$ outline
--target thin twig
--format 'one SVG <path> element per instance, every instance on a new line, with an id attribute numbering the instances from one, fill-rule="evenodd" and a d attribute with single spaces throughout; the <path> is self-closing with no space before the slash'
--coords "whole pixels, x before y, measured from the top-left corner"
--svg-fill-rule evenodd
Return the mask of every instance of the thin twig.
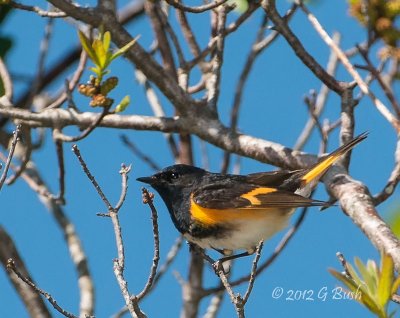
<path id="1" fill-rule="evenodd" d="M 40 200 L 48 210 L 53 217 L 62 232 L 69 250 L 70 256 L 75 267 L 78 278 L 78 284 L 80 296 L 80 316 L 92 316 L 94 309 L 94 288 L 88 265 L 87 258 L 78 234 L 73 224 L 63 210 L 57 197 L 50 193 L 48 187 L 33 164 L 30 162 L 21 177 L 28 185 L 31 189 L 37 193 Z M 15 169 L 12 164 L 10 168 Z"/>
<path id="2" fill-rule="evenodd" d="M 152 226 L 153 230 L 154 246 L 154 251 L 153 260 L 151 268 L 149 277 L 142 291 L 137 295 L 137 299 L 140 300 L 146 296 L 153 286 L 154 281 L 156 277 L 158 264 L 160 259 L 160 245 L 158 225 L 158 218 L 157 211 L 153 203 L 154 194 L 148 192 L 147 188 L 142 188 L 143 202 L 149 206 L 151 211 Z"/>
<path id="3" fill-rule="evenodd" d="M 383 91 L 390 102 L 393 108 L 397 115 L 397 117 L 400 117 L 400 105 L 393 93 L 392 89 L 387 84 L 383 79 L 381 75 L 379 70 L 375 68 L 370 59 L 367 50 L 362 47 L 358 45 L 357 46 L 357 47 L 361 55 L 367 64 L 368 68 L 368 69 L 374 76 L 377 80 Z"/>
<path id="4" fill-rule="evenodd" d="M 354 281 L 354 279 L 351 274 L 349 268 L 347 261 L 344 256 L 341 252 L 337 252 L 336 255 L 340 262 L 344 270 L 344 275 L 348 278 Z M 391 300 L 396 303 L 399 303 L 400 305 L 400 295 L 394 294 L 391 296 Z"/>
<path id="5" fill-rule="evenodd" d="M 315 121 L 313 118 L 309 118 L 298 138 L 293 148 L 295 150 L 302 150 L 306 143 L 310 137 L 314 127 L 315 127 Z M 325 84 L 322 84 L 316 99 L 314 111 L 315 117 L 319 118 L 326 104 L 330 90 Z M 332 76 L 336 73 L 336 71 L 338 64 L 338 59 L 336 53 L 332 50 L 331 50 L 326 69 L 328 74 Z M 333 41 L 338 44 L 340 41 L 340 33 L 333 33 Z"/>
<path id="6" fill-rule="evenodd" d="M 236 312 L 239 318 L 245 318 L 245 306 L 249 298 L 254 285 L 255 279 L 257 275 L 257 266 L 260 258 L 263 245 L 263 241 L 260 241 L 256 249 L 256 253 L 255 257 L 253 261 L 251 272 L 249 276 L 248 286 L 244 296 L 243 297 L 239 294 L 235 294 L 232 288 L 232 284 L 228 282 L 228 277 L 221 262 L 218 261 L 213 264 L 216 273 L 219 277 L 222 283 L 223 287 L 227 291 L 232 303 L 234 304 Z M 208 261 L 210 259 L 206 258 Z"/>
<path id="7" fill-rule="evenodd" d="M 43 298 L 33 289 L 22 281 L 13 272 L 5 271 L 16 292 L 19 296 L 24 304 L 24 307 L 31 318 L 50 318 L 52 317 L 47 307 Z M 5 269 L 7 266 L 7 262 L 11 257 L 14 261 L 16 266 L 24 277 L 26 277 L 33 282 L 32 278 L 12 238 L 0 224 L 0 263 Z"/>
<path id="8" fill-rule="evenodd" d="M 44 29 L 44 33 L 43 38 L 40 45 L 39 57 L 37 63 L 37 70 L 35 75 L 30 86 L 31 88 L 28 99 L 29 103 L 31 103 L 40 90 L 41 83 L 43 79 L 45 72 L 45 63 L 48 56 L 50 40 L 52 36 L 53 32 L 54 19 L 48 17 L 46 25 Z"/>
<path id="9" fill-rule="evenodd" d="M 148 291 L 147 295 L 154 290 L 158 282 L 165 273 L 166 273 L 179 251 L 182 246 L 183 240 L 183 236 L 179 236 L 175 241 L 175 242 L 171 247 L 167 255 L 165 262 L 160 267 L 154 279 L 152 284 L 152 288 Z M 125 306 L 122 308 L 116 313 L 111 317 L 115 318 L 121 318 L 124 314 L 128 312 L 128 308 Z"/>
<path id="10" fill-rule="evenodd" d="M 20 140 L 23 140 L 20 144 L 19 151 L 19 156 L 21 161 L 20 166 L 16 169 L 12 169 L 16 172 L 7 179 L 5 183 L 8 185 L 12 185 L 18 178 L 26 168 L 27 165 L 30 160 L 33 148 L 32 143 L 31 133 L 31 128 L 27 126 L 23 126 L 21 127 L 20 136 Z"/>
<path id="11" fill-rule="evenodd" d="M 198 56 L 200 53 L 200 47 L 195 36 L 193 31 L 188 22 L 186 14 L 183 10 L 177 8 L 176 12 L 177 18 L 181 29 L 187 43 L 193 55 L 194 56 Z"/>
<path id="12" fill-rule="evenodd" d="M 124 277 L 125 263 L 125 254 L 121 228 L 119 218 L 119 213 L 118 213 L 124 202 L 126 197 L 128 185 L 128 174 L 130 171 L 130 166 L 122 164 L 119 173 L 121 174 L 122 184 L 122 188 L 120 197 L 115 207 L 112 207 L 109 201 L 104 194 L 94 177 L 89 170 L 76 145 L 75 144 L 72 148 L 82 167 L 85 173 L 95 188 L 107 208 L 109 217 L 111 218 L 113 226 L 118 257 L 113 261 L 114 265 L 114 272 L 127 308 L 133 317 L 144 318 L 147 316 L 140 310 L 139 301 L 136 295 L 130 296 L 127 283 Z"/>
<path id="13" fill-rule="evenodd" d="M 226 6 L 222 6 L 217 9 L 217 18 L 216 31 L 216 45 L 212 53 L 211 64 L 211 68 L 206 82 L 207 94 L 207 105 L 211 110 L 216 110 L 220 93 L 221 75 L 221 70 L 223 63 L 223 56 L 225 41 L 225 25 L 227 17 L 228 10 Z"/>
<path id="14" fill-rule="evenodd" d="M 1 189 L 7 176 L 8 171 L 11 163 L 18 140 L 19 142 L 19 138 L 21 127 L 21 125 L 18 125 L 13 133 L 13 138 L 11 143 L 9 153 L 6 162 L 5 167 L 0 178 L 0 191 Z"/>
<path id="15" fill-rule="evenodd" d="M 6 64 L 5 64 L 3 59 L 0 56 L 0 76 L 4 89 L 4 94 L 7 98 L 11 103 L 13 96 L 13 91 L 14 91 L 13 87 L 13 83 L 10 75 L 7 68 Z"/>
<path id="16" fill-rule="evenodd" d="M 160 7 L 160 2 L 146 1 L 144 6 L 151 23 L 157 43 L 157 47 L 160 53 L 162 60 L 163 65 L 163 69 L 170 77 L 172 79 L 176 80 L 177 72 L 175 62 L 170 44 L 167 36 L 165 27 L 162 22 L 161 14 L 162 14 Z"/>
<path id="17" fill-rule="evenodd" d="M 315 75 L 318 78 L 326 85 L 331 89 L 337 93 L 341 95 L 342 90 L 337 80 L 325 71 L 325 70 L 310 54 L 304 47 L 301 42 L 297 37 L 292 31 L 285 20 L 280 16 L 277 10 L 275 0 L 262 0 L 262 6 L 268 16 L 274 23 L 276 30 L 281 33 L 288 43 L 292 48 L 295 53 L 299 58 Z"/>
<path id="18" fill-rule="evenodd" d="M 115 208 L 109 209 L 109 214 L 111 218 L 113 224 L 115 237 L 118 256 L 118 258 L 114 260 L 114 272 L 122 294 L 124 298 L 126 306 L 133 317 L 144 318 L 147 316 L 141 311 L 138 303 L 138 299 L 135 295 L 131 296 L 129 292 L 127 282 L 124 277 L 125 261 L 125 257 L 124 246 L 122 237 L 122 233 L 120 225 L 118 212 L 124 201 L 126 195 L 128 174 L 130 169 L 124 166 L 123 166 L 120 172 L 122 179 L 122 190 L 120 199 Z"/>
<path id="19" fill-rule="evenodd" d="M 242 301 L 242 306 L 244 306 L 247 302 L 249 298 L 253 288 L 256 276 L 257 268 L 259 260 L 261 256 L 261 252 L 263 247 L 263 241 L 260 241 L 256 249 L 256 255 L 253 261 L 248 287 Z"/>
<path id="20" fill-rule="evenodd" d="M 302 1 L 297 1 L 299 5 L 304 12 L 307 16 L 310 22 L 315 29 L 319 34 L 326 44 L 335 52 L 345 68 L 354 79 L 358 85 L 360 89 L 365 95 L 369 96 L 372 101 L 377 109 L 386 120 L 392 125 L 396 132 L 400 132 L 400 122 L 381 101 L 381 100 L 377 98 L 370 88 L 365 82 L 351 63 L 345 54 L 332 39 L 325 30 L 316 18 L 305 6 Z"/>
<path id="21" fill-rule="evenodd" d="M 258 30 L 257 35 L 246 60 L 236 86 L 233 104 L 230 115 L 230 127 L 232 130 L 236 130 L 238 125 L 239 112 L 245 85 L 258 56 L 278 38 L 279 34 L 277 31 L 272 31 L 266 38 L 264 35 L 266 30 L 267 16 L 264 16 Z M 231 154 L 230 152 L 224 152 L 223 161 L 221 167 L 221 173 L 227 173 L 229 166 Z M 297 8 L 297 5 L 293 4 L 284 17 L 285 20 L 289 21 L 294 14 Z"/>
<path id="22" fill-rule="evenodd" d="M 59 130 L 54 130 L 53 137 L 57 140 L 59 140 L 65 142 L 76 142 L 88 136 L 101 122 L 106 115 L 109 114 L 109 107 L 104 107 L 101 114 L 98 115 L 98 116 L 93 123 L 86 128 L 80 135 L 76 136 L 69 136 L 65 135 Z"/>
<path id="23" fill-rule="evenodd" d="M 144 87 L 146 94 L 147 99 L 151 108 L 153 112 L 156 117 L 165 117 L 165 113 L 159 100 L 156 93 L 150 84 L 146 76 L 141 72 L 137 70 L 135 73 L 136 78 L 140 84 Z M 172 134 L 166 133 L 164 135 L 168 143 L 170 150 L 176 162 L 179 158 L 179 151 L 175 140 Z"/>
<path id="24" fill-rule="evenodd" d="M 257 276 L 261 273 L 272 264 L 275 259 L 277 258 L 287 245 L 291 239 L 298 230 L 303 222 L 306 216 L 307 208 L 303 208 L 298 218 L 293 226 L 286 232 L 284 236 L 281 240 L 276 247 L 274 251 L 257 269 L 255 275 Z M 247 275 L 231 282 L 230 285 L 233 287 L 249 281 L 251 275 Z M 205 295 L 209 295 L 217 292 L 223 290 L 223 287 L 219 286 L 217 287 L 208 289 L 204 291 Z"/>
<path id="25" fill-rule="evenodd" d="M 64 157 L 63 146 L 63 142 L 59 140 L 55 141 L 56 148 L 56 152 L 58 161 L 59 175 L 59 191 L 58 198 L 57 198 L 61 204 L 65 204 L 65 172 Z"/>
<path id="26" fill-rule="evenodd" d="M 110 211 L 114 208 L 113 207 L 104 194 L 101 188 L 94 177 L 91 173 L 82 157 L 78 147 L 77 145 L 72 145 L 72 150 L 76 156 L 79 161 L 82 168 L 85 173 L 95 188 L 98 193 L 100 197 L 107 207 L 107 210 Z"/>
<path id="27" fill-rule="evenodd" d="M 374 203 L 376 205 L 378 205 L 388 199 L 394 192 L 397 186 L 400 181 L 400 137 L 398 137 L 394 156 L 395 164 L 390 176 L 386 184 L 382 190 L 377 194 L 373 197 Z"/>
<path id="28" fill-rule="evenodd" d="M 127 166 L 125 164 L 121 164 L 121 168 L 119 172 L 122 178 L 121 191 L 120 197 L 117 203 L 113 209 L 117 214 L 125 201 L 127 193 L 128 185 L 127 180 L 128 182 L 128 175 L 131 170 L 131 165 Z"/>
<path id="29" fill-rule="evenodd" d="M 43 290 L 38 287 L 31 281 L 26 277 L 22 275 L 22 274 L 16 267 L 13 259 L 9 259 L 7 264 L 7 268 L 8 270 L 13 272 L 24 282 L 31 287 L 38 293 L 44 296 L 55 309 L 64 316 L 70 318 L 79 318 L 65 310 L 57 304 L 56 300 L 47 292 Z"/>
<path id="30" fill-rule="evenodd" d="M 223 302 L 224 297 L 225 293 L 222 291 L 216 293 L 215 294 L 211 299 L 206 312 L 203 317 L 204 318 L 213 318 L 217 317 L 218 312 L 220 309 Z"/>
<path id="31" fill-rule="evenodd" d="M 151 168 L 156 171 L 162 170 L 161 169 L 161 168 L 158 164 L 154 162 L 154 160 L 142 152 L 140 148 L 139 148 L 124 134 L 123 134 L 119 136 L 124 145 L 126 145 L 132 152 L 135 155 L 145 163 Z"/>
<path id="32" fill-rule="evenodd" d="M 343 93 L 341 96 L 341 119 L 340 140 L 342 145 L 348 143 L 354 136 L 355 119 L 354 116 L 354 109 L 357 104 L 353 96 L 353 92 L 355 85 L 351 83 L 343 84 L 344 89 Z M 347 169 L 349 168 L 351 151 L 349 151 L 339 159 L 338 163 L 342 165 Z"/>
<path id="33" fill-rule="evenodd" d="M 87 61 L 87 53 L 83 50 L 82 50 L 77 68 L 72 76 L 71 80 L 66 80 L 66 82 L 64 92 L 62 92 L 60 96 L 52 103 L 48 106 L 46 108 L 48 109 L 57 108 L 61 106 L 66 100 L 69 100 L 71 105 L 72 98 L 71 97 L 71 93 L 75 88 L 79 81 L 85 69 L 85 68 Z"/>
<path id="34" fill-rule="evenodd" d="M 43 17 L 56 18 L 60 18 L 65 17 L 68 15 L 64 12 L 56 11 L 50 11 L 44 10 L 37 6 L 31 6 L 18 3 L 14 1 L 9 1 L 7 4 L 11 5 L 14 8 L 23 10 L 36 13 L 41 16 Z"/>
<path id="35" fill-rule="evenodd" d="M 200 6 L 196 7 L 192 7 L 184 5 L 179 1 L 177 0 L 165 0 L 167 3 L 176 8 L 183 11 L 193 13 L 200 13 L 216 8 L 221 5 L 228 1 L 229 0 L 216 0 L 213 2 Z"/>
<path id="36" fill-rule="evenodd" d="M 316 109 L 317 96 L 315 91 L 310 91 L 310 96 L 306 96 L 304 99 L 305 104 L 307 105 L 310 116 L 314 124 L 317 128 L 320 134 L 323 141 L 324 142 L 326 142 L 326 135 L 324 132 L 323 126 L 320 121 L 317 114 Z"/>

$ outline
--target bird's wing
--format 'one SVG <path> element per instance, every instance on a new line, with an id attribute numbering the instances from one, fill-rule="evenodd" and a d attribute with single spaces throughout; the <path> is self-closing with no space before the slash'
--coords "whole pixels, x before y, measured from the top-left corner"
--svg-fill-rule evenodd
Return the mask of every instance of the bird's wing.
<path id="1" fill-rule="evenodd" d="M 192 194 L 192 202 L 200 207 L 210 209 L 256 209 L 279 208 L 292 208 L 314 206 L 325 206 L 330 205 L 326 202 L 310 199 L 289 191 L 281 190 L 274 187 L 267 187 L 239 182 L 222 182 L 205 186 L 198 189 Z"/>

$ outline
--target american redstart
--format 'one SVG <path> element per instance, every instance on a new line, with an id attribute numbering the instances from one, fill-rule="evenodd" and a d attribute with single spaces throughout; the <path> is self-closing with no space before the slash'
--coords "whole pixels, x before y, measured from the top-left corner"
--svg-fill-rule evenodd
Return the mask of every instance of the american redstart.
<path id="1" fill-rule="evenodd" d="M 331 153 L 321 158 L 316 164 L 309 168 L 291 171 L 284 170 L 255 173 L 247 175 L 239 175 L 212 173 L 193 166 L 180 164 L 170 166 L 151 176 L 139 178 L 136 180 L 149 184 L 160 194 L 168 209 L 172 220 L 175 226 L 185 237 L 190 243 L 194 243 L 204 249 L 209 248 L 215 249 L 225 255 L 220 261 L 236 258 L 254 253 L 256 247 L 261 240 L 266 240 L 287 226 L 290 217 L 297 207 L 319 206 L 326 207 L 331 205 L 327 202 L 307 198 L 325 172 L 342 156 L 367 137 L 367 133 L 363 133 Z M 232 255 L 234 250 L 247 250 L 243 253 Z"/>

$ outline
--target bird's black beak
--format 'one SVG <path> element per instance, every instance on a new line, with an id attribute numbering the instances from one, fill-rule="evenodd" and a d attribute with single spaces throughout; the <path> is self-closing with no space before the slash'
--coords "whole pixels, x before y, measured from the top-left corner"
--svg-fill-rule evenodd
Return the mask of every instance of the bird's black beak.
<path id="1" fill-rule="evenodd" d="M 148 177 L 141 177 L 136 179 L 136 180 L 144 183 L 152 185 L 150 184 L 152 184 L 156 181 L 156 177 L 152 176 Z"/>

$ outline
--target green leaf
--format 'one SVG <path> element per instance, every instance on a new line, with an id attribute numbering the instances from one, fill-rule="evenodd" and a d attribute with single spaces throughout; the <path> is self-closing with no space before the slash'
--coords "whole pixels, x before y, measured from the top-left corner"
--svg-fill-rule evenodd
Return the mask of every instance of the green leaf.
<path id="1" fill-rule="evenodd" d="M 112 56 L 110 58 L 110 62 L 123 54 L 131 47 L 136 43 L 140 36 L 137 36 L 137 37 L 112 54 Z"/>
<path id="2" fill-rule="evenodd" d="M 115 110 L 116 114 L 117 113 L 124 111 L 130 103 L 130 96 L 128 95 L 126 95 L 116 107 Z"/>
<path id="3" fill-rule="evenodd" d="M 393 211 L 389 217 L 388 220 L 388 222 L 394 234 L 399 238 L 400 238 L 400 210 L 398 207 L 397 210 Z"/>
<path id="4" fill-rule="evenodd" d="M 392 285 L 394 277 L 393 261 L 391 257 L 387 254 L 383 254 L 381 258 L 382 258 L 381 273 L 378 281 L 377 296 L 378 303 L 383 309 L 391 298 Z"/>
<path id="5" fill-rule="evenodd" d="M 370 285 L 369 285 L 372 294 L 376 295 L 378 286 L 378 282 L 379 272 L 378 266 L 377 266 L 375 261 L 371 260 L 369 260 L 367 261 L 367 265 L 366 267 L 370 277 L 372 281 Z"/>
<path id="6" fill-rule="evenodd" d="M 354 281 L 333 269 L 328 269 L 329 272 L 336 278 L 340 281 L 353 292 L 360 291 L 361 293 L 361 298 L 356 297 L 356 300 L 365 305 L 368 309 L 376 314 L 381 315 L 381 311 L 380 309 L 375 302 L 363 289 L 363 284 L 357 286 L 357 285 Z"/>
<path id="7" fill-rule="evenodd" d="M 86 52 L 91 60 L 96 64 L 99 64 L 95 62 L 98 60 L 96 58 L 96 54 L 92 47 L 90 43 L 90 41 L 83 32 L 79 31 L 78 30 L 78 34 L 80 41 L 80 42 L 83 48 Z"/>
<path id="8" fill-rule="evenodd" d="M 89 67 L 89 71 L 90 70 L 98 76 L 96 77 L 101 77 L 103 76 L 102 73 L 101 69 L 100 69 L 96 66 L 94 67 Z"/>
<path id="9" fill-rule="evenodd" d="M 108 31 L 103 34 L 103 47 L 106 52 L 108 52 L 110 47 L 111 37 L 111 35 L 109 31 Z"/>
<path id="10" fill-rule="evenodd" d="M 99 63 L 95 63 L 102 69 L 104 69 L 104 66 L 106 58 L 106 52 L 104 49 L 103 42 L 99 39 L 95 39 L 93 42 L 92 46 L 97 58 L 98 62 Z"/>
<path id="11" fill-rule="evenodd" d="M 357 257 L 355 257 L 354 260 L 356 266 L 360 273 L 363 280 L 365 284 L 368 289 L 369 294 L 375 294 L 376 287 L 374 278 L 372 277 L 371 277 L 370 273 L 362 261 Z"/>
<path id="12" fill-rule="evenodd" d="M 400 276 L 398 276 L 392 284 L 391 295 L 396 294 L 398 290 L 400 287 Z"/>
<path id="13" fill-rule="evenodd" d="M 350 263 L 347 263 L 347 269 L 352 279 L 357 286 L 360 286 L 365 285 L 361 278 L 360 278 L 358 274 L 354 268 Z"/>

